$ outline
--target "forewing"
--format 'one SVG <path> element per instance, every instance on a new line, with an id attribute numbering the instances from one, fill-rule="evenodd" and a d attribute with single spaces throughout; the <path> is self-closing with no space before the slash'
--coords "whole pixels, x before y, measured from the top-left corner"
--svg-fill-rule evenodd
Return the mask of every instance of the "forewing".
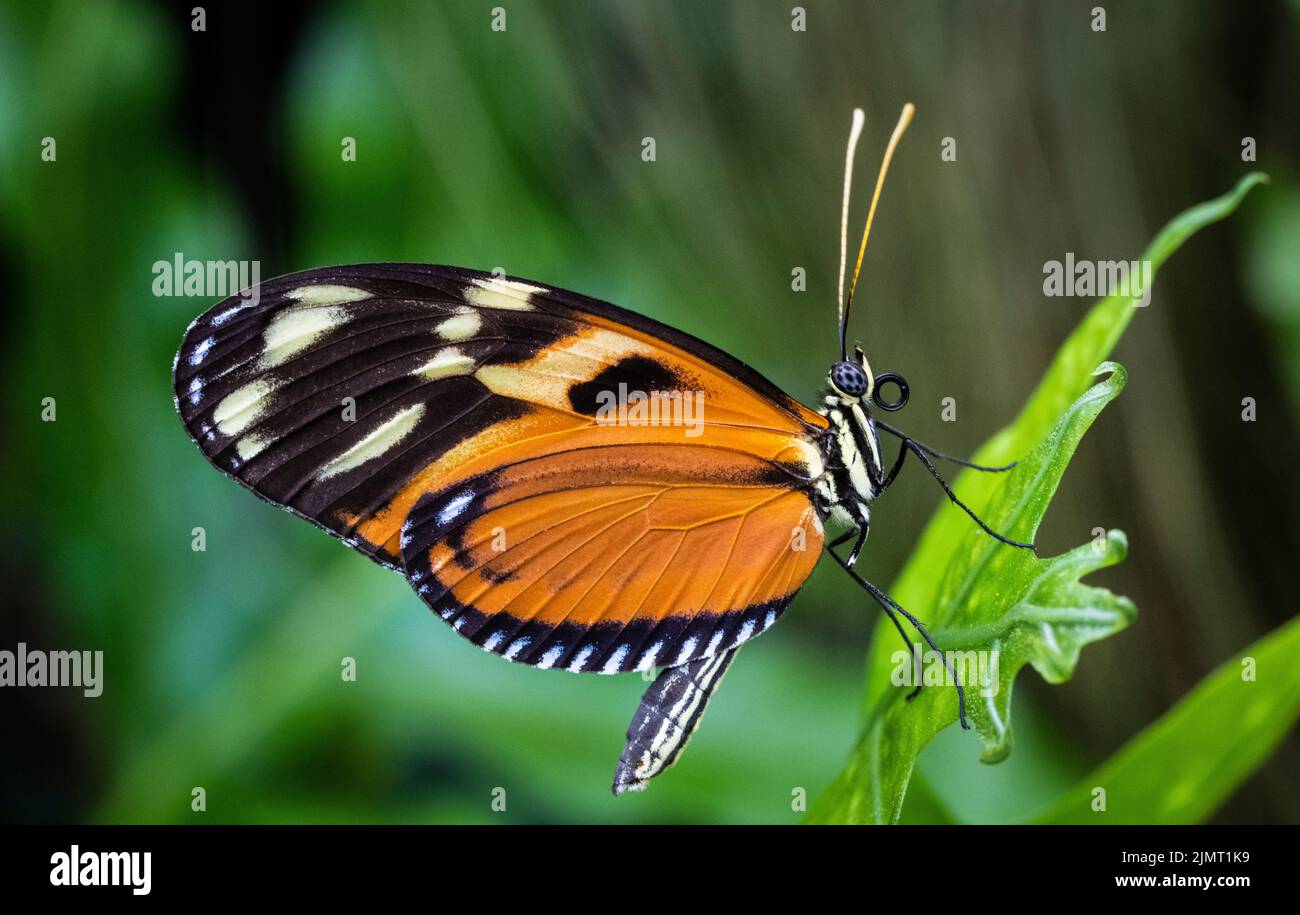
<path id="1" fill-rule="evenodd" d="M 216 466 L 263 497 L 312 521 L 388 567 L 402 568 L 399 531 L 417 502 L 521 461 L 597 446 L 686 443 L 740 451 L 783 469 L 793 486 L 806 485 L 820 461 L 807 436 L 825 427 L 822 418 L 796 403 L 743 363 L 690 336 L 603 302 L 535 283 L 453 268 L 405 264 L 327 268 L 276 278 L 255 288 L 256 298 L 230 297 L 200 317 L 188 330 L 176 359 L 174 383 L 178 411 L 195 442 Z M 704 405 L 693 440 L 680 427 L 609 425 L 598 420 L 602 392 L 618 391 L 698 391 Z"/>

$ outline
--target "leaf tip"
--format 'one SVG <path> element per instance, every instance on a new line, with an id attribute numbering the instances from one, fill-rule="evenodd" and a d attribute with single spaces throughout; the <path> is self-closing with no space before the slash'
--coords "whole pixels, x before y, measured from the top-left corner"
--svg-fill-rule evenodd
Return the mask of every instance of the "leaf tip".
<path id="1" fill-rule="evenodd" d="M 1109 376 L 1104 380 L 1116 387 L 1117 392 L 1125 387 L 1127 382 L 1127 371 L 1121 364 L 1113 361 L 1106 361 L 1101 363 L 1093 370 L 1092 375 L 1096 377 Z"/>
<path id="2" fill-rule="evenodd" d="M 1129 545 L 1126 533 L 1118 529 L 1111 529 L 1106 532 L 1107 550 L 1107 566 L 1117 564 L 1123 561 L 1127 556 Z"/>
<path id="3" fill-rule="evenodd" d="M 1236 190 L 1242 194 L 1247 192 L 1254 187 L 1259 185 L 1271 183 L 1271 178 L 1268 173 L 1259 171 L 1249 173 L 1239 180 Z"/>

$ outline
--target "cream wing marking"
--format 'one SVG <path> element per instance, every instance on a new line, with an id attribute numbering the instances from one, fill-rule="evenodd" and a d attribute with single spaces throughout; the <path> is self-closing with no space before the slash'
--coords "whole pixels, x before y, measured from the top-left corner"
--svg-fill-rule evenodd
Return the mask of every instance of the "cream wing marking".
<path id="1" fill-rule="evenodd" d="M 308 306 L 323 306 L 340 305 L 363 301 L 372 297 L 372 293 L 366 290 L 344 285 L 319 284 L 302 286 L 285 293 L 287 297 Z"/>
<path id="2" fill-rule="evenodd" d="M 400 411 L 381 423 L 358 442 L 321 468 L 317 479 L 325 480 L 354 469 L 382 456 L 400 443 L 413 429 L 425 411 L 424 404 L 415 404 Z"/>
<path id="3" fill-rule="evenodd" d="M 420 376 L 430 381 L 434 381 L 444 378 L 473 373 L 478 362 L 474 357 L 465 354 L 455 347 L 449 347 L 440 351 L 429 361 L 415 370 L 412 374 Z"/>
<path id="4" fill-rule="evenodd" d="M 275 389 L 276 385 L 271 379 L 262 378 L 242 386 L 221 400 L 213 411 L 213 419 L 222 433 L 229 436 L 236 436 L 253 423 L 266 408 L 268 399 Z"/>
<path id="5" fill-rule="evenodd" d="M 482 326 L 482 320 L 476 311 L 465 309 L 459 313 L 439 323 L 435 329 L 438 334 L 445 340 L 456 341 L 467 339 L 477 334 Z"/>
<path id="6" fill-rule="evenodd" d="M 465 297 L 471 304 L 483 308 L 503 310 L 528 311 L 534 309 L 530 298 L 534 293 L 545 292 L 546 288 L 500 277 L 474 279 L 473 284 L 465 288 Z"/>
<path id="7" fill-rule="evenodd" d="M 348 317 L 348 310 L 338 305 L 313 305 L 288 309 L 274 316 L 264 333 L 265 349 L 258 362 L 258 367 L 263 370 L 281 365 L 319 339 L 345 322 Z"/>

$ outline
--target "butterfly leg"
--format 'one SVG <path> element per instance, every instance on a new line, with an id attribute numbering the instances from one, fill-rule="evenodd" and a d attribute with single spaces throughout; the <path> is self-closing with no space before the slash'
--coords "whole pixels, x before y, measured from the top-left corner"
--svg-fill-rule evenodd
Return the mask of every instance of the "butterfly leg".
<path id="1" fill-rule="evenodd" d="M 689 740 L 702 717 L 708 702 L 738 650 L 738 647 L 679 666 L 664 669 L 644 694 L 630 724 L 625 745 L 616 766 L 612 788 L 614 794 L 644 790 L 649 781 L 673 764 Z"/>
<path id="2" fill-rule="evenodd" d="M 907 635 L 900 622 L 893 613 L 886 613 L 888 617 L 904 642 L 908 653 L 912 660 L 913 671 L 919 669 L 916 660 L 920 648 L 914 644 Z M 920 693 L 923 685 L 922 678 L 918 676 L 915 687 L 905 696 L 905 700 L 910 702 Z"/>
<path id="3" fill-rule="evenodd" d="M 1006 465 L 996 466 L 981 465 L 959 457 L 935 449 L 909 436 L 900 430 L 878 419 L 874 419 L 876 427 L 897 437 L 909 439 L 931 456 L 943 460 L 983 472 L 1006 472 L 1019 465 L 1019 461 L 1014 461 Z"/>
<path id="4" fill-rule="evenodd" d="M 839 536 L 833 541 L 826 545 L 828 549 L 840 546 L 857 535 L 858 529 L 855 527 L 849 529 Z"/>
<path id="5" fill-rule="evenodd" d="M 847 560 L 849 567 L 853 566 L 856 562 L 860 552 L 868 536 L 870 526 L 869 521 L 864 520 L 861 524 L 855 544 Z"/>
<path id="6" fill-rule="evenodd" d="M 888 427 L 880 427 L 900 436 L 900 448 L 898 456 L 889 472 L 877 486 L 877 494 L 888 488 L 897 476 L 908 453 L 913 453 L 943 489 L 950 501 L 969 515 L 981 529 L 998 541 L 1011 546 L 1037 551 L 1033 544 L 1013 540 L 993 530 L 971 509 L 959 499 L 926 454 L 926 449 L 913 439 Z M 982 470 L 1001 471 L 1010 467 L 994 468 L 975 467 Z"/>
<path id="7" fill-rule="evenodd" d="M 869 533 L 869 522 L 863 522 L 842 534 L 829 544 L 826 548 L 831 549 L 841 545 L 856 536 L 857 540 L 847 560 L 850 566 L 854 565 Z"/>
<path id="8" fill-rule="evenodd" d="M 826 545 L 826 549 L 834 555 L 837 561 L 841 561 L 839 556 L 833 552 L 833 548 L 845 542 L 861 530 L 863 532 L 854 551 L 847 560 L 842 561 L 847 563 L 847 567 L 852 566 L 857 552 L 865 538 L 865 528 L 855 528 L 849 530 L 831 543 Z M 892 613 L 886 613 L 889 619 L 902 639 L 909 654 L 916 658 L 917 648 L 908 636 L 897 617 Z M 910 702 L 920 692 L 923 684 L 918 680 L 916 686 L 905 698 Z"/>
<path id="9" fill-rule="evenodd" d="M 969 730 L 970 726 L 965 715 L 965 692 L 960 677 L 946 654 L 939 648 L 921 622 L 879 588 L 863 578 L 848 565 L 847 561 L 832 551 L 828 551 L 839 565 L 866 591 L 877 601 L 908 644 L 909 654 L 914 650 L 895 614 L 899 614 L 908 620 L 931 648 L 941 656 L 948 671 L 954 682 L 958 698 L 958 716 L 962 728 Z M 907 698 L 912 699 L 919 690 L 919 685 Z"/>

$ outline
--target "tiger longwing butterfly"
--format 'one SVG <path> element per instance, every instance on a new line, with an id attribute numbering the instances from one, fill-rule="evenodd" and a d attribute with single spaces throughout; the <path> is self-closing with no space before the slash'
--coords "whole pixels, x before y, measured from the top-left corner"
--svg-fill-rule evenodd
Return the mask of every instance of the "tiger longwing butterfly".
<path id="1" fill-rule="evenodd" d="M 874 375 L 860 348 L 850 360 L 845 347 L 848 311 L 888 163 L 913 110 L 909 103 L 885 151 L 847 299 L 843 294 L 848 205 L 854 152 L 864 116 L 856 110 L 845 167 L 840 276 L 840 360 L 831 367 L 823 405 L 817 412 L 798 403 L 747 365 L 697 338 L 608 303 L 531 281 L 453 267 L 407 264 L 327 267 L 284 276 L 259 284 L 257 297 L 230 296 L 189 326 L 173 367 L 177 410 L 192 438 L 214 466 L 264 498 L 312 522 L 381 565 L 402 573 L 426 604 L 461 636 L 509 660 L 541 667 L 608 674 L 662 668 L 633 717 L 612 790 L 638 790 L 675 761 L 740 645 L 771 627 L 808 577 L 823 546 L 885 610 L 907 642 L 901 614 L 937 649 L 918 621 L 852 569 L 868 531 L 870 504 L 895 478 L 907 454 L 915 454 L 962 509 L 926 455 L 949 459 L 874 418 L 869 405 L 893 411 L 906 402 L 907 385 L 899 375 Z M 881 460 L 880 430 L 900 438 L 899 456 L 887 471 Z M 847 529 L 838 540 L 825 544 L 827 522 Z M 610 412 L 615 396 L 633 401 L 642 407 Z M 661 395 L 660 412 L 644 417 L 651 394 Z M 833 549 L 853 537 L 857 539 L 847 559 Z M 899 389 L 892 402 L 881 391 L 890 381 Z M 701 409 L 684 424 L 691 398 Z M 963 727 L 964 693 L 956 680 Z"/>

